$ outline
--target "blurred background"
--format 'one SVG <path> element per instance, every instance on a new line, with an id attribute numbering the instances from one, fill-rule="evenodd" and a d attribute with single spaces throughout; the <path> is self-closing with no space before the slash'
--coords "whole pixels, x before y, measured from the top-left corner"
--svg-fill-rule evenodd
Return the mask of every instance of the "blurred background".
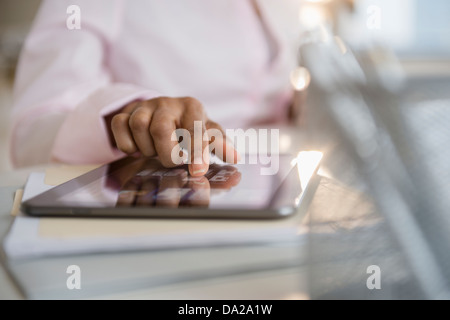
<path id="1" fill-rule="evenodd" d="M 361 217 L 363 197 L 359 196 L 343 219 L 336 216 L 351 198 L 348 193 L 332 203 L 332 195 L 323 199 L 324 211 L 316 211 L 312 207 L 309 233 L 310 293 L 312 298 L 351 299 L 450 299 L 450 215 L 450 166 L 448 151 L 450 147 L 450 58 L 450 26 L 447 17 L 450 12 L 450 1 L 400 0 L 396 1 L 342 0 L 312 0 L 303 2 L 302 17 L 306 37 L 299 49 L 299 65 L 309 72 L 310 84 L 307 88 L 307 125 L 310 129 L 310 140 L 321 140 L 324 145 L 317 148 L 325 153 L 322 165 L 330 169 L 332 181 L 338 181 L 369 196 L 380 216 L 369 210 Z M 372 264 L 384 271 L 383 290 L 370 291 L 363 284 L 367 278 L 366 267 Z M 330 217 L 322 217 L 325 211 Z"/>
<path id="2" fill-rule="evenodd" d="M 12 90 L 14 78 L 15 68 L 22 44 L 28 32 L 33 20 L 35 14 L 40 4 L 41 0 L 2 0 L 0 3 L 0 172 L 9 171 L 11 167 L 9 160 L 8 147 L 9 119 L 9 114 L 13 104 L 12 97 Z"/>

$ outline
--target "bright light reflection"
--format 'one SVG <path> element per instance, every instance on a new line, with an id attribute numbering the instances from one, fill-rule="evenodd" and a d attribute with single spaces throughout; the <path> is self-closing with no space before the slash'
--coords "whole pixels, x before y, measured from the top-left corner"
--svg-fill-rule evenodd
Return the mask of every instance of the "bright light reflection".
<path id="1" fill-rule="evenodd" d="M 327 19 L 327 15 L 322 5 L 322 2 L 316 1 L 318 2 L 308 2 L 300 7 L 299 18 L 301 25 L 309 29 L 313 29 L 324 23 Z"/>
<path id="2" fill-rule="evenodd" d="M 302 189 L 304 190 L 312 177 L 316 171 L 323 156 L 323 153 L 318 151 L 301 151 L 298 155 L 295 161 L 297 165 L 299 177 Z"/>
<path id="3" fill-rule="evenodd" d="M 290 80 L 292 85 L 295 89 L 296 90 L 301 91 L 306 89 L 309 85 L 311 80 L 311 76 L 309 72 L 306 68 L 302 67 L 297 68 L 291 72 L 290 76 Z"/>

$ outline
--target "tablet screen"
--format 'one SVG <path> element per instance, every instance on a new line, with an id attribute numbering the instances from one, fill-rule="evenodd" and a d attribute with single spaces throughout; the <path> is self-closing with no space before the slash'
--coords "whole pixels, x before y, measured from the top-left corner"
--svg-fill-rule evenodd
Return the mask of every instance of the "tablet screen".
<path id="1" fill-rule="evenodd" d="M 133 209 L 152 208 L 201 208 L 233 210 L 258 210 L 270 208 L 277 209 L 284 206 L 294 207 L 302 193 L 306 183 L 301 181 L 295 157 L 287 155 L 280 155 L 277 159 L 278 163 L 276 172 L 269 174 L 263 174 L 268 165 L 263 165 L 247 157 L 243 164 L 232 165 L 221 163 L 217 161 L 211 164 L 206 174 L 201 177 L 193 177 L 189 175 L 187 165 L 171 168 L 164 168 L 157 158 L 139 158 L 127 157 L 99 168 L 50 190 L 28 201 L 25 207 L 29 213 L 45 213 L 45 208 L 128 208 L 131 213 Z M 316 163 L 314 170 L 318 167 Z"/>

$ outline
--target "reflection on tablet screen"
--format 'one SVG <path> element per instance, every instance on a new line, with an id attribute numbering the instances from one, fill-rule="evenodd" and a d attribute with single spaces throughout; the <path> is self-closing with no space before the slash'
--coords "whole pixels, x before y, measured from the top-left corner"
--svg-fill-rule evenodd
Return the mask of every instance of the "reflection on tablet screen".
<path id="1" fill-rule="evenodd" d="M 127 164 L 118 166 L 114 163 L 99 169 L 104 171 L 97 174 L 99 178 L 85 185 L 79 185 L 77 189 L 61 195 L 56 200 L 67 205 L 77 204 L 77 206 L 96 207 L 166 207 L 170 208 L 184 207 L 237 208 L 247 207 L 256 209 L 267 206 L 274 192 L 279 186 L 282 179 L 279 175 L 266 176 L 260 175 L 260 165 L 246 165 L 242 172 L 239 165 L 211 164 L 207 173 L 201 177 L 193 177 L 189 175 L 187 165 L 174 168 L 164 168 L 156 158 L 130 158 Z"/>

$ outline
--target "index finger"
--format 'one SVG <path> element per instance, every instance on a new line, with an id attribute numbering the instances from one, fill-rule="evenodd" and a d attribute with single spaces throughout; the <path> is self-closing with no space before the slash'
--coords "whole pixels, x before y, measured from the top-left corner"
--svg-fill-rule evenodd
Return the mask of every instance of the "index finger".
<path id="1" fill-rule="evenodd" d="M 189 153 L 189 157 L 190 161 L 189 166 L 189 171 L 192 176 L 203 176 L 208 171 L 209 165 L 209 144 L 208 139 L 204 139 L 204 135 L 206 134 L 206 117 L 200 102 L 192 98 L 184 98 L 184 112 L 181 118 L 181 126 L 190 132 L 191 142 Z"/>

